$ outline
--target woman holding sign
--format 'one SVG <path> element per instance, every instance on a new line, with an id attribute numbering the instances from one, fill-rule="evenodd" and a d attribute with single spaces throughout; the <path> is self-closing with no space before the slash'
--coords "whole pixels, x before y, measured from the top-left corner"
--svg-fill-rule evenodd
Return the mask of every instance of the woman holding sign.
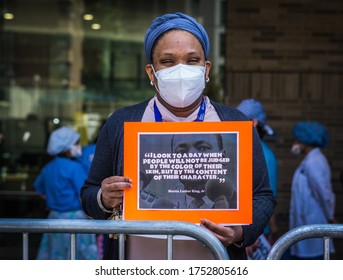
<path id="1" fill-rule="evenodd" d="M 110 116 L 99 134 L 96 151 L 91 168 L 82 190 L 81 197 L 83 206 L 86 213 L 95 219 L 108 219 L 114 211 L 119 214 L 125 190 L 132 187 L 132 180 L 123 176 L 123 128 L 124 122 L 211 122 L 249 120 L 246 116 L 237 110 L 211 101 L 208 97 L 203 95 L 204 88 L 209 79 L 211 63 L 208 59 L 209 53 L 209 38 L 203 27 L 193 18 L 181 13 L 163 15 L 155 19 L 145 35 L 145 50 L 148 62 L 145 69 L 151 84 L 156 90 L 156 95 L 145 102 L 118 110 Z M 199 221 L 200 225 L 208 229 L 226 246 L 231 259 L 246 259 L 245 247 L 254 243 L 267 224 L 272 214 L 276 203 L 269 185 L 268 174 L 259 137 L 255 129 L 253 129 L 253 223 L 249 225 L 225 227 L 214 223 L 206 219 Z M 127 257 L 131 259 L 164 259 L 166 254 L 155 248 L 165 248 L 165 245 L 160 246 L 155 242 L 161 242 L 165 244 L 165 240 L 136 236 L 129 236 L 126 243 Z M 209 259 L 213 258 L 208 250 L 200 242 L 193 240 L 177 240 L 174 246 L 174 259 Z M 117 257 L 115 245 L 116 240 L 110 239 L 107 245 L 106 259 L 113 259 Z"/>

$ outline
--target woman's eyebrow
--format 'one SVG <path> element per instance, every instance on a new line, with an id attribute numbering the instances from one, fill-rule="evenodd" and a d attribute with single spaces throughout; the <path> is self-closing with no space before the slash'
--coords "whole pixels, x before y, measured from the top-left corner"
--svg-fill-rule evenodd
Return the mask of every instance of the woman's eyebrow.
<path id="1" fill-rule="evenodd" d="M 163 51 L 162 53 L 161 51 L 161 55 L 170 56 L 175 56 L 175 53 L 167 51 Z M 189 56 L 192 55 L 198 55 L 199 53 L 199 51 L 194 50 L 196 51 L 191 51 L 185 54 Z"/>

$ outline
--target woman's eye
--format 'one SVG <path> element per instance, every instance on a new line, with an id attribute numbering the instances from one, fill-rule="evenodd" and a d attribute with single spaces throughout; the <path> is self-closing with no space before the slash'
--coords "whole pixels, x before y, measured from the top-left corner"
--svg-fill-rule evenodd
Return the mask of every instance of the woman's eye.
<path id="1" fill-rule="evenodd" d="M 169 59 L 167 60 L 163 60 L 162 59 L 161 64 L 166 65 L 173 64 L 174 62 L 175 61 Z"/>
<path id="2" fill-rule="evenodd" d="M 198 64 L 200 60 L 201 59 L 196 58 L 192 58 L 188 60 L 188 63 L 191 64 Z"/>

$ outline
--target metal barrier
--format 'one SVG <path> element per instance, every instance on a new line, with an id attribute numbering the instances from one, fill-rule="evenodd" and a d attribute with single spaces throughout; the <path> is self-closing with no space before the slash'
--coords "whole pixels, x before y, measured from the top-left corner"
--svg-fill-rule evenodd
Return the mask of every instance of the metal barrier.
<path id="1" fill-rule="evenodd" d="M 335 238 L 343 238 L 343 224 L 314 224 L 312 225 L 307 225 L 296 228 L 291 230 L 287 232 L 276 241 L 273 245 L 267 257 L 267 260 L 278 260 L 282 257 L 286 250 L 296 243 L 302 240 L 310 238 L 323 238 L 324 256 L 325 261 L 330 259 L 330 239 Z"/>
<path id="2" fill-rule="evenodd" d="M 22 233 L 23 237 L 23 259 L 27 261 L 29 253 L 28 245 L 29 239 L 29 233 L 66 233 L 70 234 L 71 248 L 71 259 L 74 260 L 76 253 L 75 249 L 76 235 L 74 234 L 81 233 L 108 234 L 115 233 L 119 234 L 119 259 L 125 259 L 124 248 L 125 250 L 124 237 L 125 234 L 140 234 L 167 235 L 167 260 L 173 259 L 173 253 L 172 249 L 173 241 L 173 236 L 178 235 L 183 235 L 191 237 L 200 241 L 211 251 L 215 259 L 225 260 L 229 259 L 228 253 L 220 241 L 212 234 L 207 230 L 197 225 L 183 222 L 175 222 L 127 221 L 101 220 L 76 220 L 54 219 L 0 219 L 0 232 L 9 233 Z"/>

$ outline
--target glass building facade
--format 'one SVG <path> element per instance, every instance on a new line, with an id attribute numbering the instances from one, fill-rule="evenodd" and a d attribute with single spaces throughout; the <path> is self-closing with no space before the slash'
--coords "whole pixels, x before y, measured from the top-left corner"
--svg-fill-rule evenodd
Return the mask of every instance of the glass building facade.
<path id="1" fill-rule="evenodd" d="M 212 70 L 211 82 L 208 87 L 208 94 L 212 94 L 215 100 L 221 92 L 217 84 L 222 79 L 219 74 L 223 68 L 224 62 L 224 53 L 225 1 L 187 0 L 152 0 L 146 1 L 128 0 L 0 0 L 0 124 L 1 158 L 1 189 L 7 191 L 33 191 L 32 183 L 41 168 L 48 159 L 46 155 L 46 144 L 51 131 L 62 125 L 70 125 L 80 132 L 82 146 L 93 142 L 103 121 L 116 109 L 148 99 L 154 95 L 154 90 L 150 84 L 144 69 L 147 62 L 144 51 L 144 34 L 154 18 L 165 13 L 184 12 L 194 17 L 206 27 L 211 41 L 211 60 L 215 58 L 218 62 Z"/>
<path id="2" fill-rule="evenodd" d="M 59 126 L 66 125 L 74 127 L 81 135 L 81 144 L 85 145 L 94 141 L 102 123 L 116 109 L 151 98 L 155 94 L 144 69 L 146 62 L 144 47 L 144 34 L 154 18 L 165 13 L 183 12 L 195 17 L 208 31 L 211 42 L 211 57 L 223 56 L 218 41 L 222 37 L 224 22 L 222 18 L 225 0 L 210 1 L 202 0 L 52 0 L 0 0 L 0 218 L 35 218 L 46 217 L 47 213 L 44 202 L 34 191 L 33 182 L 44 165 L 50 160 L 46 152 L 46 146 L 50 133 Z M 0 235 L 0 251 L 7 252 L 3 257 L 0 253 L 0 259 L 21 259 L 21 239 L 12 235 Z M 31 254 L 33 259 L 39 240 L 33 237 L 31 241 Z M 217 89 L 216 78 L 212 75 L 208 93 Z M 216 69 L 224 66 L 222 57 Z"/>

